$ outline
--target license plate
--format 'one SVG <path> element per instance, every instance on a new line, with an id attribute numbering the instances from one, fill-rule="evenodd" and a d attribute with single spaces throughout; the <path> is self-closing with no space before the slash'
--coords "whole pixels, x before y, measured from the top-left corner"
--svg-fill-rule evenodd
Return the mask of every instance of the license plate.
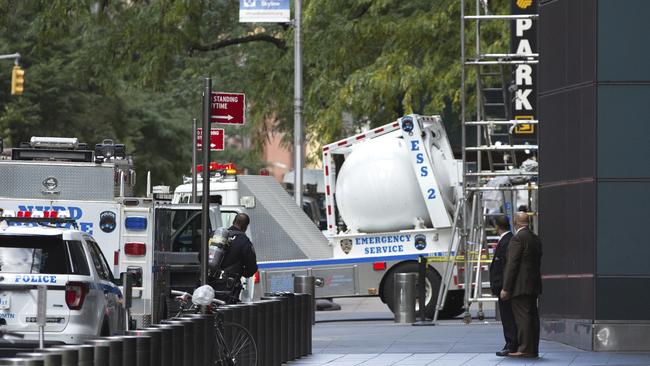
<path id="1" fill-rule="evenodd" d="M 10 308 L 10 296 L 7 294 L 0 294 L 0 310 L 9 310 Z"/>

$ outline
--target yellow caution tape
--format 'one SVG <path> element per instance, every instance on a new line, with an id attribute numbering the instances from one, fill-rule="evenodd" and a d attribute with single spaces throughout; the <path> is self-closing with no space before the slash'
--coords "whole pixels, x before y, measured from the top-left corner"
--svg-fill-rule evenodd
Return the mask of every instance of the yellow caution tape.
<path id="1" fill-rule="evenodd" d="M 465 256 L 460 255 L 458 256 L 438 256 L 426 257 L 427 263 L 442 262 L 448 262 L 450 261 L 464 263 L 465 261 Z M 481 255 L 480 260 L 474 256 L 470 257 L 469 262 L 472 263 L 491 263 L 492 259 L 491 256 L 485 255 Z"/>

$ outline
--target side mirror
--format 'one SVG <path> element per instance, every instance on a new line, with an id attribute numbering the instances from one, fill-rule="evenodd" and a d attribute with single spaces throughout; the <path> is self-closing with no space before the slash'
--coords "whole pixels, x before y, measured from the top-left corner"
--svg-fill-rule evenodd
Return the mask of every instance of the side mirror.
<path id="1" fill-rule="evenodd" d="M 131 308 L 132 302 L 132 298 L 133 278 L 133 274 L 128 272 L 121 272 L 120 275 L 120 281 L 119 279 L 120 284 L 123 288 L 124 302 L 124 308 L 127 309 Z"/>

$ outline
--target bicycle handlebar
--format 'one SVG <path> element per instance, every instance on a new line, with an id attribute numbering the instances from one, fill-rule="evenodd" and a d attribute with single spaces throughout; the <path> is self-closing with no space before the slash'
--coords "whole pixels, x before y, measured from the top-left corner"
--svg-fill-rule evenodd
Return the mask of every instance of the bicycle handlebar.
<path id="1" fill-rule="evenodd" d="M 186 292 L 174 290 L 170 290 L 171 294 L 177 296 L 186 297 L 192 298 L 192 295 Z M 223 305 L 227 304 L 223 301 L 215 298 L 211 301 L 214 303 L 219 305 Z"/>

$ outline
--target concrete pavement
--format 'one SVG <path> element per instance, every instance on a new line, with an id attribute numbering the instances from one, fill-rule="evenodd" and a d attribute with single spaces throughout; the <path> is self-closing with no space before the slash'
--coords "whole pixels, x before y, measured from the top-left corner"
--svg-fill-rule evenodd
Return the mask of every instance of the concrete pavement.
<path id="1" fill-rule="evenodd" d="M 288 365 L 336 365 L 340 366 L 355 365 L 369 365 L 373 366 L 394 365 L 540 365 L 548 366 L 565 365 L 650 365 L 650 353 L 599 353 L 583 351 L 560 343 L 542 340 L 540 344 L 540 358 L 519 360 L 495 356 L 495 352 L 502 347 L 504 342 L 500 325 L 494 321 L 494 307 L 486 307 L 486 321 L 480 322 L 476 319 L 469 325 L 463 324 L 461 319 L 447 320 L 436 326 L 413 326 L 409 324 L 394 324 L 390 311 L 376 298 L 365 298 L 361 299 L 340 299 L 336 301 L 342 306 L 342 310 L 333 312 L 317 312 L 317 323 L 313 330 L 313 355 L 288 363 Z"/>

